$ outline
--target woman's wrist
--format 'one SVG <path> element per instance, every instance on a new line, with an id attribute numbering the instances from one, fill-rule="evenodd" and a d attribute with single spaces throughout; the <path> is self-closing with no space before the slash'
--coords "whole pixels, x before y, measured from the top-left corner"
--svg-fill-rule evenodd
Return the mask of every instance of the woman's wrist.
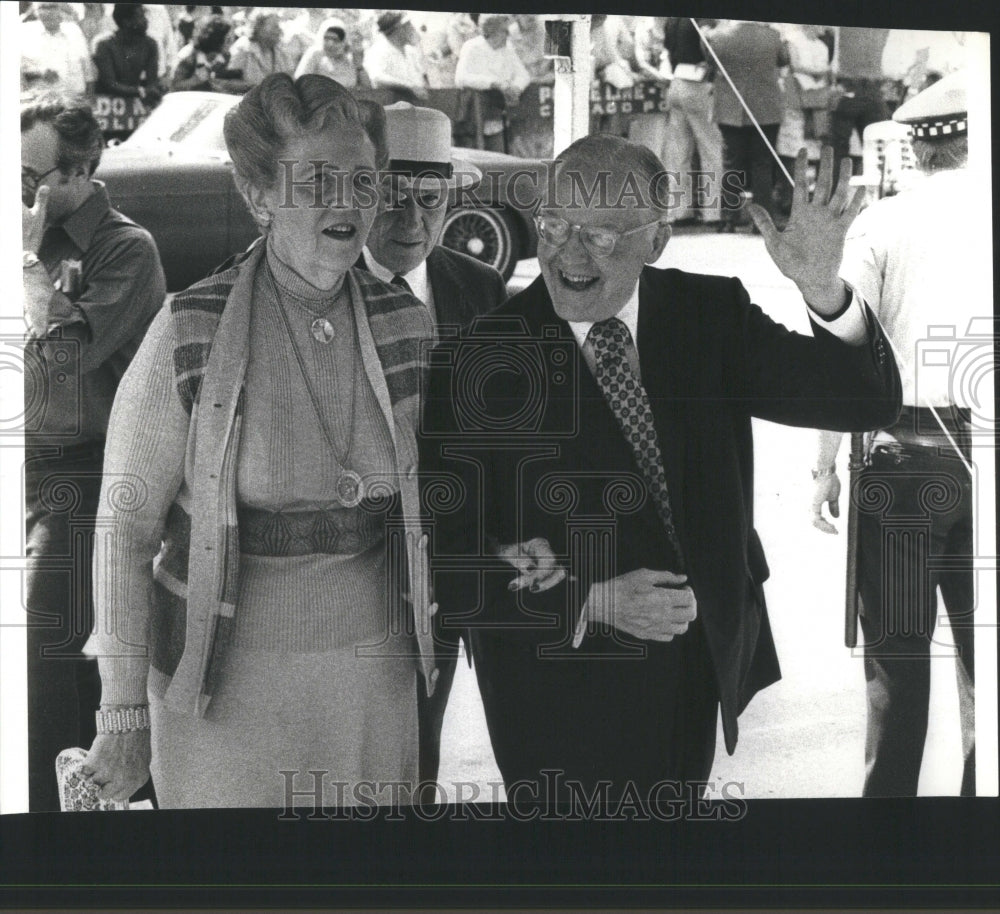
<path id="1" fill-rule="evenodd" d="M 149 730 L 151 726 L 148 705 L 144 704 L 127 706 L 102 704 L 100 708 L 95 715 L 97 735 L 123 733 L 141 730 Z"/>

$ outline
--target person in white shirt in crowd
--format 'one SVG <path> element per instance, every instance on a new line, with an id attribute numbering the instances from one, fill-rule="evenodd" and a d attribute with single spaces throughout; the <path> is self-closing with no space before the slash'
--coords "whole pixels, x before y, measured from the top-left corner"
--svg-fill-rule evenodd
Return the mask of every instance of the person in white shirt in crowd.
<path id="1" fill-rule="evenodd" d="M 279 16 L 264 7 L 253 12 L 246 20 L 247 33 L 235 41 L 230 50 L 230 69 L 242 71 L 242 78 L 247 90 L 260 83 L 266 76 L 281 72 L 292 74 L 296 66 L 283 45 L 283 36 Z"/>
<path id="2" fill-rule="evenodd" d="M 430 11 L 411 12 L 413 26 L 419 40 L 419 46 L 430 88 L 454 88 L 454 78 L 457 56 L 452 52 L 448 39 L 449 24 L 452 14 L 444 12 Z"/>
<path id="3" fill-rule="evenodd" d="M 80 27 L 74 22 L 66 20 L 58 2 L 43 2 L 34 4 L 33 11 L 38 18 L 21 23 L 21 91 L 39 88 L 72 96 L 88 94 L 92 91 L 95 76 L 87 45 Z"/>
<path id="4" fill-rule="evenodd" d="M 925 86 L 929 86 L 928 76 L 940 77 L 968 66 L 967 33 L 960 31 L 938 31 L 903 29 L 890 29 L 882 54 L 882 70 L 886 78 L 904 83 L 903 101 L 920 92 Z"/>
<path id="5" fill-rule="evenodd" d="M 354 88 L 358 82 L 358 73 L 347 40 L 346 24 L 338 17 L 330 17 L 322 22 L 316 34 L 314 44 L 302 57 L 295 72 L 295 78 L 311 73 L 326 76 L 335 80 L 346 88 Z"/>
<path id="6" fill-rule="evenodd" d="M 635 77 L 627 58 L 623 52 L 621 33 L 622 25 L 619 17 L 597 14 L 591 17 L 591 41 L 593 76 L 603 84 L 607 84 L 616 90 L 631 89 L 635 82 Z M 606 133 L 624 136 L 628 129 L 628 118 L 619 112 L 598 116 L 591 132 Z"/>
<path id="7" fill-rule="evenodd" d="M 416 33 L 408 16 L 401 11 L 386 11 L 377 18 L 378 33 L 365 55 L 364 64 L 373 88 L 393 89 L 401 96 L 401 100 L 426 99 L 428 84 L 423 62 L 416 46 L 417 38 Z"/>
<path id="8" fill-rule="evenodd" d="M 810 151 L 810 159 L 818 161 L 821 145 L 829 136 L 828 110 L 832 71 L 829 47 L 820 37 L 824 27 L 810 24 L 782 24 L 775 26 L 786 43 L 790 60 L 789 70 L 783 78 L 785 102 L 784 118 L 778 132 L 777 151 L 790 175 L 799 149 L 806 146 Z M 791 186 L 783 177 L 776 180 L 775 193 L 779 208 L 786 214 L 791 210 Z"/>
<path id="9" fill-rule="evenodd" d="M 670 67 L 664 44 L 664 17 L 633 17 L 635 21 L 633 37 L 633 56 L 639 82 L 651 82 L 661 85 L 664 98 L 670 82 Z M 657 109 L 649 112 L 634 109 L 628 128 L 628 138 L 633 142 L 644 145 L 660 158 L 664 158 L 667 123 L 667 113 Z"/>
<path id="10" fill-rule="evenodd" d="M 517 105 L 520 97 L 531 81 L 530 75 L 508 40 L 511 17 L 504 15 L 482 15 L 479 21 L 480 35 L 466 42 L 459 56 L 455 78 L 456 87 L 492 93 L 482 101 L 483 133 L 485 148 L 495 151 L 504 151 L 504 114 L 506 106 Z M 501 93 L 503 105 L 500 98 L 493 93 Z"/>
<path id="11" fill-rule="evenodd" d="M 173 73 L 177 62 L 179 50 L 177 37 L 172 20 L 166 6 L 154 3 L 144 5 L 147 19 L 147 35 L 156 41 L 159 51 L 159 71 L 158 75 L 160 79 L 168 79 Z"/>
<path id="12" fill-rule="evenodd" d="M 552 59 L 546 57 L 546 33 L 543 21 L 540 16 L 529 14 L 517 14 L 509 28 L 509 41 L 528 72 L 533 84 L 552 84 L 554 80 L 554 69 Z"/>
<path id="13" fill-rule="evenodd" d="M 478 23 L 479 14 L 472 15 L 467 13 L 453 13 L 450 17 L 447 29 L 448 43 L 455 60 L 457 61 L 463 47 L 466 42 L 480 34 Z"/>

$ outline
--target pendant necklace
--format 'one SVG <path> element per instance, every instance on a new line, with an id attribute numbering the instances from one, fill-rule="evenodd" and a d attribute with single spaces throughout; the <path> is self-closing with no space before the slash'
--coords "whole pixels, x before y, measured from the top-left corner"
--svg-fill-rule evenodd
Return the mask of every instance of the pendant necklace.
<path id="1" fill-rule="evenodd" d="M 346 449 L 343 453 L 339 452 L 308 375 L 287 314 L 282 306 L 277 287 L 269 265 L 265 262 L 264 267 L 276 307 L 283 321 L 315 414 L 331 450 L 341 469 L 335 488 L 339 500 L 345 507 L 356 507 L 364 497 L 364 485 L 361 476 L 348 466 L 353 443 L 355 425 L 355 391 L 354 386 L 356 332 L 351 347 L 351 365 L 349 375 L 351 386 L 349 429 Z M 317 318 L 311 325 L 312 333 L 319 343 L 327 344 L 335 338 L 334 326 L 325 318 Z M 353 325 L 353 303 L 348 302 Z"/>

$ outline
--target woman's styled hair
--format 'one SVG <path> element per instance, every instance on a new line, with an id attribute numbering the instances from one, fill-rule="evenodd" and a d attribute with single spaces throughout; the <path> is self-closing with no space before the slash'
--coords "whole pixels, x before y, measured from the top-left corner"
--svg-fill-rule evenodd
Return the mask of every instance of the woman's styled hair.
<path id="1" fill-rule="evenodd" d="M 304 75 L 295 80 L 286 73 L 277 73 L 268 76 L 256 86 L 250 89 L 239 103 L 227 113 L 224 124 L 224 139 L 237 176 L 261 189 L 273 188 L 278 178 L 278 160 L 290 139 L 318 132 L 332 125 L 359 126 L 371 136 L 369 122 L 375 116 L 366 108 L 365 112 L 351 93 L 339 83 L 325 76 L 313 74 Z M 378 142 L 372 137 L 378 159 Z"/>

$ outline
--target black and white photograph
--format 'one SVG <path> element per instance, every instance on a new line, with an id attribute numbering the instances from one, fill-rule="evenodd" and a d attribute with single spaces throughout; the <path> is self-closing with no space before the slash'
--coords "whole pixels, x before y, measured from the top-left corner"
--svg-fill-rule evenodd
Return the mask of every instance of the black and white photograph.
<path id="1" fill-rule="evenodd" d="M 453 823 L 458 834 L 536 822 L 665 823 L 722 831 L 773 801 L 836 801 L 835 810 L 886 810 L 884 803 L 998 798 L 996 449 L 990 33 L 972 28 L 912 28 L 901 9 L 856 26 L 802 7 L 803 22 L 585 12 L 526 12 L 116 3 L 3 2 L 0 120 L 21 160 L 21 241 L 6 188 L 0 254 L 11 277 L 20 242 L 22 287 L 3 298 L 0 566 L 0 817 L 176 828 L 252 809 L 289 831 L 322 821 L 331 835 L 355 821 Z"/>

